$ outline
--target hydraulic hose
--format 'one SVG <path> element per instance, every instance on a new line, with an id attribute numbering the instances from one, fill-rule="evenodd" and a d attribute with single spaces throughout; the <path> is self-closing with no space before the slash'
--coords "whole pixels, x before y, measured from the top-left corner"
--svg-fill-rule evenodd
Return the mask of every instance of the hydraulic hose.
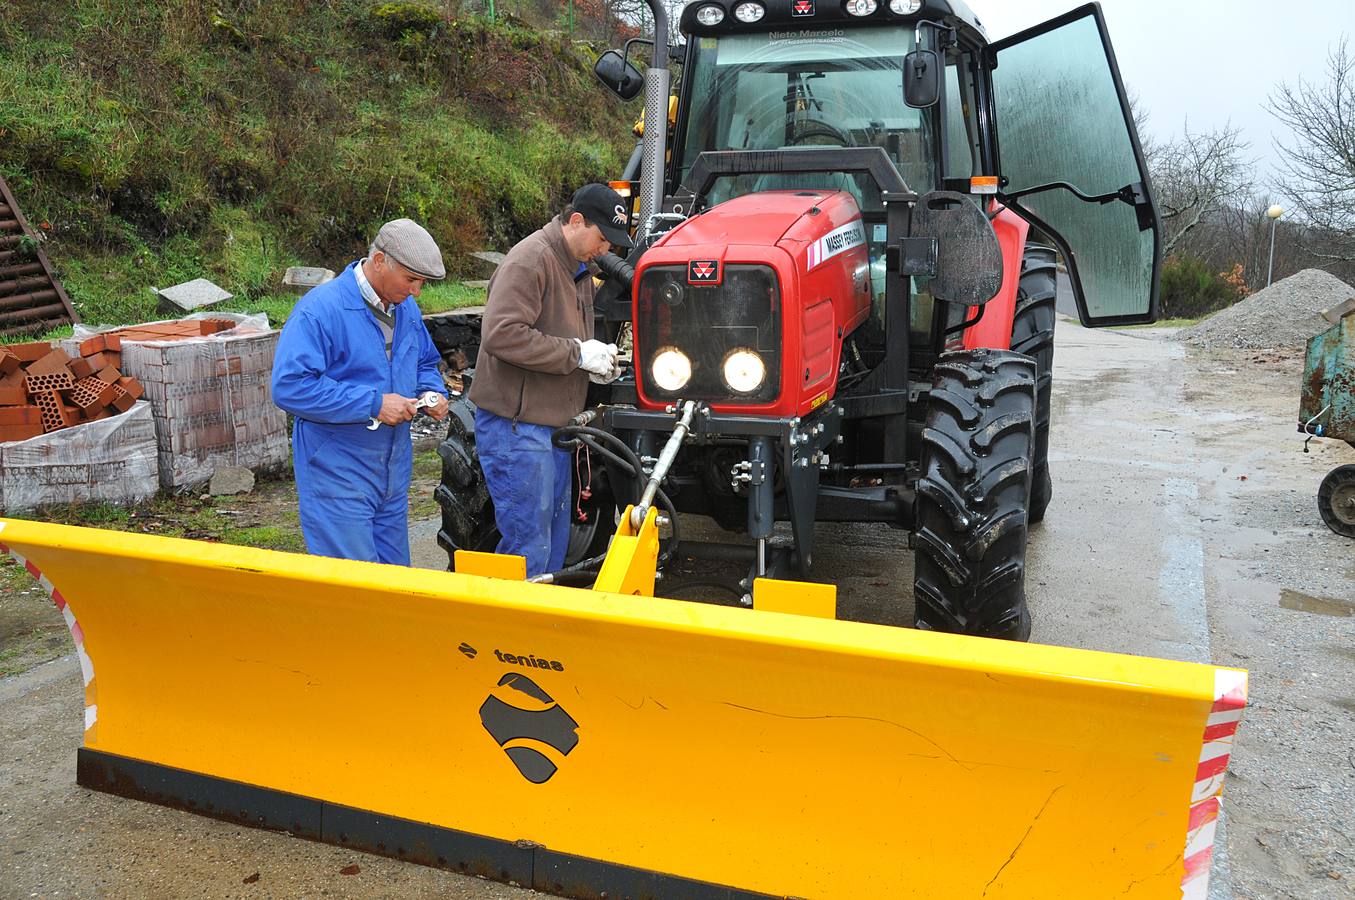
<path id="1" fill-rule="evenodd" d="M 633 450 L 617 437 L 609 432 L 584 425 L 571 424 L 556 430 L 552 436 L 552 444 L 563 449 L 570 449 L 581 443 L 600 456 L 639 479 L 644 477 L 643 464 Z M 654 497 L 668 513 L 672 536 L 661 553 L 658 562 L 659 569 L 665 566 L 675 554 L 680 543 L 680 534 L 676 507 L 662 489 L 656 489 Z M 583 561 L 556 574 L 583 572 L 587 563 L 601 564 L 604 555 Z"/>

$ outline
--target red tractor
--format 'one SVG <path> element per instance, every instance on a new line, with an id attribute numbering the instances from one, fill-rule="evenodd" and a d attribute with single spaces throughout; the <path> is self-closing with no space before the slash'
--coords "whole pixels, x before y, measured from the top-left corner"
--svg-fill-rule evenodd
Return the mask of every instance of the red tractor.
<path id="1" fill-rule="evenodd" d="M 679 513 L 701 514 L 752 538 L 743 548 L 719 545 L 716 555 L 745 554 L 749 576 L 810 577 L 815 522 L 874 522 L 909 531 L 916 558 L 913 594 L 917 627 L 1024 640 L 1032 628 L 1023 585 L 1028 526 L 1043 519 L 1052 492 L 1048 455 L 1058 256 L 1062 257 L 1079 318 L 1086 327 L 1155 321 L 1161 242 L 1147 171 L 1099 7 L 1094 3 L 994 44 L 965 4 L 940 0 L 710 0 L 688 4 L 681 17 L 681 52 L 670 52 L 662 3 L 651 0 L 658 36 L 644 75 L 628 62 L 631 47 L 603 54 L 595 68 L 601 81 L 625 100 L 646 93 L 644 136 L 622 181 L 638 184 L 637 245 L 628 260 L 604 259 L 596 309 L 598 335 L 633 347 L 628 375 L 595 393 L 598 410 L 557 435 L 558 444 L 587 447 L 596 477 L 578 487 L 582 518 L 564 579 L 594 571 L 619 507 L 656 501 L 676 527 Z M 470 406 L 461 400 L 443 446 L 442 542 L 447 549 L 493 549 L 493 517 L 476 461 Z M 675 115 L 667 117 L 671 59 L 682 60 Z M 789 539 L 773 532 L 777 521 L 789 522 Z M 684 541 L 681 552 L 699 556 L 703 548 Z"/>

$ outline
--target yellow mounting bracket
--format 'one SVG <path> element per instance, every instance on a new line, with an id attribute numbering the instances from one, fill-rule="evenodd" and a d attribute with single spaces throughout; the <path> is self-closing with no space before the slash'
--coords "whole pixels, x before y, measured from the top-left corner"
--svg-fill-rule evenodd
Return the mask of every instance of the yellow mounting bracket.
<path id="1" fill-rule="evenodd" d="M 653 596 L 659 544 L 656 507 L 650 508 L 638 530 L 631 526 L 632 506 L 628 505 L 622 513 L 618 527 L 594 586 L 594 590 L 640 596 Z"/>

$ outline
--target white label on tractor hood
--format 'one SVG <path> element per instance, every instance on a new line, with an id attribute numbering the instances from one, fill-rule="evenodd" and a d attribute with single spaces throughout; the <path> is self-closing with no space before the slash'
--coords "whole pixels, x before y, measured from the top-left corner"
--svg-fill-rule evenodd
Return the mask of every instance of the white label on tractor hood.
<path id="1" fill-rule="evenodd" d="M 865 233 L 862 221 L 857 219 L 832 231 L 811 244 L 808 249 L 806 272 L 813 270 L 831 258 L 865 243 Z"/>

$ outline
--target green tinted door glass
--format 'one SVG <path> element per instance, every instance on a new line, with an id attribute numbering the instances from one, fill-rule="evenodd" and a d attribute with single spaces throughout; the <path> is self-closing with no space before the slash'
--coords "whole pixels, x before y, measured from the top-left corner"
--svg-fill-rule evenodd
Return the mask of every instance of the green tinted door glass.
<path id="1" fill-rule="evenodd" d="M 1063 186 L 1039 191 L 1014 200 L 1042 227 L 1062 237 L 1070 253 L 1079 309 L 1084 325 L 1145 323 L 1156 319 L 1159 252 L 1158 220 L 1148 187 L 1149 181 L 1099 9 L 1085 6 L 1056 27 L 1041 26 L 993 45 L 989 56 L 997 61 L 992 72 L 1004 196 L 1063 181 L 1089 197 L 1102 197 L 1132 186 L 1138 188 L 1139 208 L 1116 199 L 1108 202 L 1087 201 Z"/>

